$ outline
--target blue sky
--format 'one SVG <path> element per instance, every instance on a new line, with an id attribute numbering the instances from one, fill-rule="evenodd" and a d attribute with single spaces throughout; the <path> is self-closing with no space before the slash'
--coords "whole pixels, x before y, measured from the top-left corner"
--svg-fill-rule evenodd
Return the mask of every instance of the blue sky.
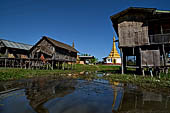
<path id="1" fill-rule="evenodd" d="M 73 40 L 75 43 L 75 48 L 82 53 L 87 53 L 95 56 L 100 59 L 104 57 L 108 56 L 112 48 L 112 39 L 114 35 L 114 31 L 112 27 L 112 24 L 110 20 L 110 16 L 123 10 L 129 7 L 141 7 L 156 8 L 164 10 L 170 10 L 169 6 L 170 2 L 169 0 L 0 0 L 0 38 L 34 45 L 42 36 L 48 36 L 59 41 L 72 45 Z"/>

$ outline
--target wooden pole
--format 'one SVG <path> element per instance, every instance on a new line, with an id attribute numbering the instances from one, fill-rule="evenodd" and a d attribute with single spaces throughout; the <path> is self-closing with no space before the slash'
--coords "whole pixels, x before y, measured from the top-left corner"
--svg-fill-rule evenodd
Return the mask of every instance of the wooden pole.
<path id="1" fill-rule="evenodd" d="M 5 69 L 7 66 L 7 58 L 5 58 Z"/>
<path id="2" fill-rule="evenodd" d="M 162 48 L 163 54 L 164 66 L 166 66 L 166 61 L 165 48 L 163 43 Z"/>
<path id="3" fill-rule="evenodd" d="M 54 61 L 52 59 L 52 71 L 54 68 Z"/>
<path id="4" fill-rule="evenodd" d="M 73 69 L 72 66 L 72 61 L 71 64 L 71 71 Z"/>
<path id="5" fill-rule="evenodd" d="M 144 68 L 142 68 L 142 75 L 145 76 Z"/>
<path id="6" fill-rule="evenodd" d="M 58 60 L 57 67 L 59 70 L 59 62 Z"/>
<path id="7" fill-rule="evenodd" d="M 29 70 L 31 68 L 30 64 L 31 66 L 31 62 L 29 57 L 29 68 L 28 66 Z"/>
<path id="8" fill-rule="evenodd" d="M 65 70 L 65 62 L 63 62 L 63 70 Z"/>
<path id="9" fill-rule="evenodd" d="M 5 69 L 7 67 L 7 63 L 8 53 L 8 48 L 6 48 L 5 55 Z"/>
<path id="10" fill-rule="evenodd" d="M 123 52 L 122 48 L 120 48 L 121 56 L 121 74 L 124 74 L 124 63 L 123 56 L 124 58 L 123 53 Z"/>

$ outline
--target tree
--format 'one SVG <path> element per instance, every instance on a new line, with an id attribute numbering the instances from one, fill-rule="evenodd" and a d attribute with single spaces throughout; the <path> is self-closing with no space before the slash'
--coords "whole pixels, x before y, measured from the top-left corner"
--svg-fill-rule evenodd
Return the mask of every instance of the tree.
<path id="1" fill-rule="evenodd" d="M 89 60 L 90 63 L 92 64 L 96 64 L 98 62 L 98 58 L 94 57 L 94 58 Z"/>

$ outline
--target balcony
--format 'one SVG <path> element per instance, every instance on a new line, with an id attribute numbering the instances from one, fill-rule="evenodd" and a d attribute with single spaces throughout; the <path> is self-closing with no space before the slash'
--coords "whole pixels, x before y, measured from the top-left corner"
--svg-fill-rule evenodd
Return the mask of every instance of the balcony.
<path id="1" fill-rule="evenodd" d="M 149 38 L 150 44 L 166 44 L 170 43 L 170 33 L 166 33 L 168 34 L 161 34 L 149 35 Z"/>

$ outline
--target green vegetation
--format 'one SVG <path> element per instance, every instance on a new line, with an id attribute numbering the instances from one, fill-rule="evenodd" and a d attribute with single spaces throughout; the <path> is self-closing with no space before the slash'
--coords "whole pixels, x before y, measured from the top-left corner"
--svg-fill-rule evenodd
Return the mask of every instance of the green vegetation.
<path id="1" fill-rule="evenodd" d="M 110 66 L 94 65 L 84 65 L 78 64 L 74 67 L 76 67 L 76 69 L 70 70 L 34 70 L 28 69 L 12 68 L 0 68 L 0 81 L 9 80 L 19 79 L 24 78 L 34 77 L 48 75 L 58 75 L 62 73 L 62 74 L 77 73 L 84 71 L 99 71 L 110 70 L 114 70 L 115 68 L 114 66 Z"/>
<path id="2" fill-rule="evenodd" d="M 142 87 L 146 89 L 154 89 L 152 88 L 156 89 L 154 88 L 159 89 L 163 89 L 161 90 L 165 89 L 168 90 L 166 89 L 170 90 L 167 88 L 170 88 L 170 78 L 166 76 L 161 78 L 156 77 L 146 76 L 145 77 L 140 75 L 128 75 L 124 74 L 124 75 L 115 74 L 111 74 L 111 75 L 104 77 L 103 78 L 108 80 L 112 82 L 111 83 L 114 81 L 117 81 L 127 83 L 131 83 Z"/>
<path id="3" fill-rule="evenodd" d="M 156 77 L 146 76 L 144 77 L 140 75 L 124 74 L 125 75 L 117 74 L 116 73 L 118 70 L 119 72 L 120 66 L 116 66 L 98 65 L 85 65 L 77 64 L 76 67 L 76 69 L 70 70 L 34 70 L 28 69 L 10 68 L 0 68 L 0 81 L 12 80 L 24 78 L 36 77 L 53 75 L 58 76 L 66 76 L 74 78 L 78 78 L 90 80 L 99 78 L 100 79 L 105 79 L 110 81 L 110 83 L 113 83 L 115 81 L 126 83 L 130 83 L 135 84 L 144 88 L 155 89 L 155 88 L 159 90 L 159 89 L 163 90 L 168 91 L 170 90 L 170 74 L 168 75 L 161 74 L 161 78 L 160 79 L 157 75 Z M 106 73 L 110 73 L 107 75 L 107 74 L 101 77 L 96 76 L 95 72 L 97 71 Z M 89 72 L 88 76 L 84 76 L 80 73 L 86 72 L 84 71 L 88 71 Z"/>

